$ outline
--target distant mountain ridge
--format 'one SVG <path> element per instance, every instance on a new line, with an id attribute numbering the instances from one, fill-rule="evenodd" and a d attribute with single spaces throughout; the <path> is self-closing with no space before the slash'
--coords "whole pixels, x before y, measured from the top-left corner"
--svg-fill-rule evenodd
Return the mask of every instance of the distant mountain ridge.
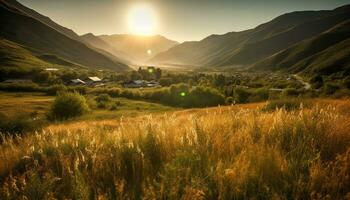
<path id="1" fill-rule="evenodd" d="M 126 53 L 119 50 L 118 50 L 103 40 L 91 33 L 89 33 L 80 36 L 80 40 L 89 45 L 93 47 L 103 51 L 107 53 L 117 57 L 121 59 L 123 62 L 130 63 L 134 60 L 136 59 L 130 55 L 126 54 Z"/>
<path id="2" fill-rule="evenodd" d="M 0 38 L 2 38 L 18 44 L 29 51 L 40 59 L 40 56 L 49 54 L 54 55 L 58 58 L 87 67 L 97 69 L 108 69 L 120 71 L 129 70 L 128 66 L 119 61 L 115 58 L 108 57 L 82 43 L 75 33 L 55 23 L 48 18 L 41 15 L 27 8 L 13 0 L 8 1 L 0 0 Z"/>
<path id="3" fill-rule="evenodd" d="M 134 62 L 139 63 L 143 63 L 148 60 L 154 55 L 161 52 L 165 51 L 179 44 L 178 42 L 171 40 L 159 35 L 151 36 L 141 36 L 126 34 L 116 34 L 112 35 L 104 35 L 96 36 L 105 42 L 116 50 L 123 52 L 131 58 Z M 151 54 L 148 53 L 148 50 L 150 50 Z"/>
<path id="4" fill-rule="evenodd" d="M 158 64 L 177 64 L 191 66 L 220 67 L 227 66 L 237 66 L 262 70 L 285 70 L 286 67 L 278 67 L 276 63 L 272 60 L 264 62 L 263 61 L 295 45 L 311 38 L 319 36 L 350 19 L 350 4 L 333 10 L 313 11 L 301 11 L 284 14 L 268 22 L 249 30 L 238 32 L 232 32 L 221 35 L 212 35 L 198 42 L 186 42 L 178 45 L 164 52 L 159 53 L 150 60 L 151 63 Z M 339 41 L 339 37 L 329 41 L 329 46 L 336 45 Z M 343 35 L 342 41 L 348 37 L 348 35 Z M 261 63 L 268 63 L 267 67 Z M 306 66 L 297 68 L 300 70 Z M 316 51 L 312 55 L 319 53 Z M 317 55 L 313 60 L 317 59 Z"/>

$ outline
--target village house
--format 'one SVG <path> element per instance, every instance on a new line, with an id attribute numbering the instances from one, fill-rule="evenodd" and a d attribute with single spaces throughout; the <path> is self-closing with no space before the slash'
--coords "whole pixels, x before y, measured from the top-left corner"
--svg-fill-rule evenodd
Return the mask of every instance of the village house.
<path id="1" fill-rule="evenodd" d="M 154 81 L 138 80 L 130 80 L 132 81 L 127 81 L 122 84 L 124 86 L 122 87 L 129 88 L 136 88 L 153 87 L 160 87 L 160 84 L 158 82 Z"/>
<path id="2" fill-rule="evenodd" d="M 69 81 L 68 84 L 72 86 L 85 85 L 86 83 L 80 79 L 73 79 Z"/>
<path id="3" fill-rule="evenodd" d="M 84 81 L 87 85 L 92 86 L 96 86 L 102 84 L 102 80 L 98 77 L 89 77 L 84 80 Z"/>

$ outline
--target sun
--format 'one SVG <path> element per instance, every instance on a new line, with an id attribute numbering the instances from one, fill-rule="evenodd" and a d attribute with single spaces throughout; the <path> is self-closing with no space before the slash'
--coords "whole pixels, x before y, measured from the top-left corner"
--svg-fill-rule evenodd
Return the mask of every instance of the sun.
<path id="1" fill-rule="evenodd" d="M 139 4 L 141 5 L 135 5 L 130 11 L 128 17 L 128 23 L 130 31 L 134 34 L 139 35 L 143 35 L 145 36 L 154 34 L 155 28 L 156 30 L 157 20 L 156 15 L 153 8 L 149 5 L 143 4 Z"/>

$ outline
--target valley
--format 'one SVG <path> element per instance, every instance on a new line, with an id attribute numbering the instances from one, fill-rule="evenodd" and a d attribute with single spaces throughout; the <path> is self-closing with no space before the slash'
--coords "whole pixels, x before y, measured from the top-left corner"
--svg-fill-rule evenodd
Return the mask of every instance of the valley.
<path id="1" fill-rule="evenodd" d="M 280 5 L 267 6 L 263 12 L 252 7 L 244 7 L 245 1 L 204 1 L 200 3 L 193 1 L 112 1 L 47 1 L 39 3 L 34 1 L 0 0 L 0 200 L 34 199 L 124 199 L 137 200 L 146 199 L 193 200 L 216 199 L 350 199 L 350 5 L 330 4 L 322 10 L 293 9 L 283 2 L 283 9 L 275 10 L 278 15 L 268 15 L 268 9 L 277 9 Z M 237 28 L 254 18 L 268 19 L 249 28 Z M 211 35 L 195 41 L 185 39 L 207 33 L 209 28 Z M 230 32 L 217 33 L 232 25 Z M 63 22 L 70 24 L 71 28 L 63 27 Z M 289 5 L 304 5 L 300 1 Z M 228 16 L 240 15 L 239 20 Z"/>

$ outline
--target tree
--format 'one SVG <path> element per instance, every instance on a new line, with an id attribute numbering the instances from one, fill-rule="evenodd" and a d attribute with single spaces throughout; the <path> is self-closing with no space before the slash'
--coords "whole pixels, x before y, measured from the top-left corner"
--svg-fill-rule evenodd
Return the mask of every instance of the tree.
<path id="1" fill-rule="evenodd" d="M 155 71 L 155 76 L 158 81 L 161 77 L 162 75 L 162 72 L 160 68 L 157 68 Z"/>
<path id="2" fill-rule="evenodd" d="M 349 89 L 350 89 L 350 76 L 348 76 L 344 81 L 344 86 Z"/>
<path id="3" fill-rule="evenodd" d="M 317 75 L 313 76 L 310 80 L 310 81 L 314 86 L 316 89 L 320 88 L 324 85 L 324 81 L 322 76 L 320 75 Z"/>
<path id="4" fill-rule="evenodd" d="M 238 103 L 246 103 L 250 95 L 250 93 L 244 89 L 242 88 L 236 88 L 234 91 L 234 100 Z"/>
<path id="5" fill-rule="evenodd" d="M 214 86 L 218 87 L 222 87 L 226 84 L 226 80 L 224 79 L 226 79 L 224 75 L 220 74 L 215 76 L 214 77 Z"/>
<path id="6" fill-rule="evenodd" d="M 142 77 L 138 72 L 134 71 L 132 71 L 129 75 L 129 79 L 133 80 L 137 80 L 142 79 Z"/>
<path id="7" fill-rule="evenodd" d="M 89 111 L 89 107 L 84 97 L 78 93 L 64 93 L 58 95 L 52 105 L 49 114 L 49 118 L 55 120 L 55 119 L 62 120 L 63 120 L 79 116 L 84 114 Z"/>

